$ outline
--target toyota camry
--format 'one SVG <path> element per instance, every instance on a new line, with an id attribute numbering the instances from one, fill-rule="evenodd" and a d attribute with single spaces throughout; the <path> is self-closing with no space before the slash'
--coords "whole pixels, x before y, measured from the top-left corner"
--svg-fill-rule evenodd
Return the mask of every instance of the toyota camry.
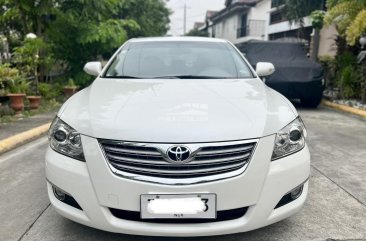
<path id="1" fill-rule="evenodd" d="M 102 230 L 120 233 L 155 236 L 207 236 L 243 232 L 259 228 L 287 218 L 301 209 L 307 197 L 310 162 L 310 156 L 306 141 L 306 129 L 294 106 L 283 96 L 265 85 L 261 78 L 272 74 L 275 70 L 271 63 L 258 62 L 254 70 L 233 44 L 224 40 L 204 38 L 182 37 L 131 39 L 120 47 L 103 68 L 101 62 L 88 62 L 83 69 L 97 78 L 92 84 L 68 99 L 59 111 L 49 130 L 49 147 L 46 154 L 46 174 L 49 199 L 57 212 L 63 216 L 76 222 Z"/>

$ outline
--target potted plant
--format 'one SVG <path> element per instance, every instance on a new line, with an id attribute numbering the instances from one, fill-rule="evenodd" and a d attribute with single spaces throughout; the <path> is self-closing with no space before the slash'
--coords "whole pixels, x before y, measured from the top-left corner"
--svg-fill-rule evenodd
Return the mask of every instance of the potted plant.
<path id="1" fill-rule="evenodd" d="M 33 85 L 27 93 L 27 97 L 29 104 L 29 109 L 34 110 L 34 109 L 38 109 L 40 105 L 42 97 L 41 96 L 39 92 L 38 84 L 37 83 L 33 83 Z"/>
<path id="2" fill-rule="evenodd" d="M 6 88 L 6 83 L 10 80 L 18 77 L 19 75 L 19 71 L 15 68 L 13 68 L 9 65 L 11 64 L 0 64 L 0 102 L 2 102 L 8 101 L 9 97 L 6 95 L 7 93 L 5 86 Z"/>
<path id="3" fill-rule="evenodd" d="M 70 78 L 67 85 L 63 88 L 65 96 L 67 97 L 65 98 L 70 98 L 72 95 L 76 93 L 77 87 L 75 84 L 73 79 L 71 78 Z"/>
<path id="4" fill-rule="evenodd" d="M 38 109 L 40 105 L 42 97 L 41 96 L 37 94 L 32 94 L 34 95 L 27 95 L 27 98 L 29 102 L 29 108 L 33 110 L 36 109 Z"/>
<path id="5" fill-rule="evenodd" d="M 25 79 L 19 76 L 7 82 L 8 89 L 10 93 L 6 96 L 8 96 L 10 100 L 10 107 L 17 113 L 21 112 L 24 108 L 24 97 L 27 95 L 25 94 L 28 89 L 31 82 L 26 81 Z"/>

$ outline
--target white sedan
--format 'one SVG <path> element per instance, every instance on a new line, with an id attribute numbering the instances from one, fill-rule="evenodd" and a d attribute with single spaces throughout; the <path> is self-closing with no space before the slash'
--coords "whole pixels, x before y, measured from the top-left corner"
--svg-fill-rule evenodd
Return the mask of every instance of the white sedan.
<path id="1" fill-rule="evenodd" d="M 50 144 L 46 156 L 46 172 L 49 197 L 54 208 L 65 217 L 88 226 L 112 232 L 141 235 L 160 236 L 209 236 L 249 231 L 277 222 L 294 214 L 302 208 L 308 193 L 308 181 L 310 169 L 310 156 L 306 141 L 306 130 L 295 108 L 285 97 L 265 85 L 260 78 L 274 73 L 274 66 L 269 63 L 258 63 L 254 71 L 238 50 L 229 42 L 217 39 L 183 37 L 179 38 L 147 38 L 130 40 L 119 49 L 103 69 L 99 62 L 89 62 L 84 69 L 87 73 L 97 76 L 92 84 L 69 99 L 59 111 L 49 131 Z"/>

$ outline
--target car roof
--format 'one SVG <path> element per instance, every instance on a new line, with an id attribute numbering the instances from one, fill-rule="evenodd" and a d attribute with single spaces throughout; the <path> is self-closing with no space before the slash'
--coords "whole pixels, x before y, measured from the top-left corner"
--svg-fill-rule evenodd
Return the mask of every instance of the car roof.
<path id="1" fill-rule="evenodd" d="M 222 42 L 228 42 L 225 40 L 216 38 L 200 37 L 147 37 L 145 38 L 140 38 L 130 39 L 129 42 L 153 42 L 176 41 L 184 41 L 189 42 L 187 41 L 194 42 Z"/>

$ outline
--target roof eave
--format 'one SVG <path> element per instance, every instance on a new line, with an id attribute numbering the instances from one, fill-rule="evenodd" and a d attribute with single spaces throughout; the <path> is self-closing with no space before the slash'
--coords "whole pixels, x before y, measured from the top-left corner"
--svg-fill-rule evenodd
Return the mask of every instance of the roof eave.
<path id="1" fill-rule="evenodd" d="M 236 12 L 249 9 L 252 6 L 245 3 L 235 3 L 229 7 L 222 10 L 210 18 L 211 20 L 211 21 L 215 22 L 220 20 L 223 18 Z"/>

